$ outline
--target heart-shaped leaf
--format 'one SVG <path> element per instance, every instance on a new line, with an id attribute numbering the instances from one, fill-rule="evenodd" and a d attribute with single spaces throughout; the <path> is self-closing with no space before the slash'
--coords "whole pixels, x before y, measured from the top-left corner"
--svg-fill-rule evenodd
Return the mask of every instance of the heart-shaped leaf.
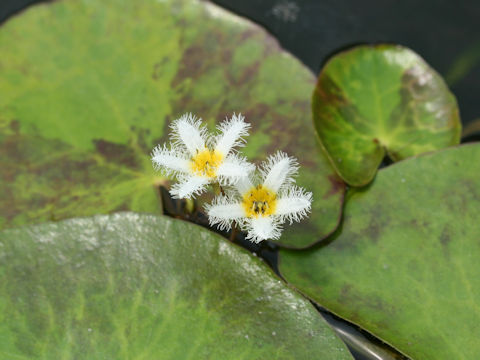
<path id="1" fill-rule="evenodd" d="M 310 95 L 314 87 L 314 77 L 302 64 L 278 47 L 277 42 L 262 29 L 209 3 L 190 0 L 178 1 L 77 0 L 38 5 L 7 22 L 0 29 L 0 155 L 3 160 L 0 175 L 0 226 L 15 226 L 20 224 L 121 210 L 160 212 L 156 186 L 168 181 L 152 171 L 149 154 L 156 144 L 167 141 L 170 121 L 189 111 L 204 118 L 211 127 L 234 112 L 242 112 L 253 126 L 246 153 L 258 162 L 277 150 L 283 150 L 299 158 L 303 167 L 298 182 L 315 194 L 312 218 L 284 232 L 282 241 L 291 246 L 307 246 L 333 231 L 337 225 L 345 187 L 324 155 L 317 150 L 310 118 Z"/>
<path id="2" fill-rule="evenodd" d="M 480 321 L 480 268 L 477 263 L 480 252 L 480 228 L 479 224 L 480 204 L 480 143 L 450 149 L 404 161 L 381 170 L 369 188 L 348 193 L 342 226 L 326 245 L 307 252 L 281 251 L 279 265 L 282 274 L 303 292 L 338 315 L 358 324 L 414 359 L 477 359 L 480 349 L 477 335 Z"/>
<path id="3" fill-rule="evenodd" d="M 163 217 L 129 213 L 68 220 L 3 231 L 0 236 L 0 358 L 5 359 L 231 359 L 351 359 L 349 352 L 310 303 L 280 281 L 266 265 L 246 251 L 229 243 L 218 235 L 190 223 Z"/>
<path id="4" fill-rule="evenodd" d="M 407 48 L 391 45 L 379 45 L 377 46 L 358 46 L 334 56 L 325 66 L 320 74 L 313 98 L 313 106 L 314 120 L 317 132 L 336 170 L 345 181 L 354 186 L 361 186 L 369 183 L 375 175 L 378 167 L 386 154 L 395 162 L 407 157 L 451 146 L 459 143 L 461 128 L 456 100 L 440 76 L 416 54 Z"/>

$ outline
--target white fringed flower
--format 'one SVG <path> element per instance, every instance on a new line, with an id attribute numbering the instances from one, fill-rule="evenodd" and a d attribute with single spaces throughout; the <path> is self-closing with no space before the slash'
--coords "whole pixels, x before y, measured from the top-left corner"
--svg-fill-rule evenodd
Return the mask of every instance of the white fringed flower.
<path id="1" fill-rule="evenodd" d="M 279 152 L 269 158 L 260 168 L 261 182 L 255 186 L 250 177 L 244 177 L 235 184 L 233 193 L 223 196 L 216 197 L 211 205 L 206 206 L 207 213 L 209 218 L 210 225 L 216 225 L 222 230 L 229 230 L 235 221 L 247 233 L 247 239 L 257 243 L 263 240 L 270 239 L 276 240 L 281 236 L 282 224 L 286 221 L 292 222 L 301 220 L 311 211 L 312 193 L 294 185 L 294 177 L 298 169 L 298 165 L 295 159 L 287 156 L 285 153 Z"/>
<path id="2" fill-rule="evenodd" d="M 156 170 L 161 169 L 168 175 L 173 175 L 177 177 L 179 182 L 173 185 L 170 192 L 174 198 L 190 198 L 203 192 L 208 184 L 215 182 L 225 185 L 235 184 L 240 178 L 247 176 L 255 167 L 244 158 L 237 155 L 234 150 L 235 147 L 245 145 L 243 137 L 248 135 L 249 124 L 245 123 L 243 115 L 233 115 L 230 120 L 226 120 L 216 128 L 221 132 L 216 136 L 209 135 L 200 120 L 191 114 L 185 114 L 171 124 L 171 147 L 159 145 L 152 152 L 152 161 Z"/>

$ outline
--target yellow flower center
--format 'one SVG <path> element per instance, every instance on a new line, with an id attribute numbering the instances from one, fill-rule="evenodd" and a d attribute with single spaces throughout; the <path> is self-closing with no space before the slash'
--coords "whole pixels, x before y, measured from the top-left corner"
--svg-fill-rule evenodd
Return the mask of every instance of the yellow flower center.
<path id="1" fill-rule="evenodd" d="M 198 152 L 192 159 L 191 162 L 191 168 L 194 173 L 201 176 L 205 176 L 211 178 L 215 177 L 218 166 L 222 163 L 223 159 L 223 155 L 217 151 L 213 151 L 206 149 Z"/>
<path id="2" fill-rule="evenodd" d="M 276 193 L 273 191 L 260 185 L 254 187 L 246 193 L 244 194 L 242 204 L 247 215 L 247 217 L 251 217 L 268 216 L 275 213 L 276 205 Z"/>

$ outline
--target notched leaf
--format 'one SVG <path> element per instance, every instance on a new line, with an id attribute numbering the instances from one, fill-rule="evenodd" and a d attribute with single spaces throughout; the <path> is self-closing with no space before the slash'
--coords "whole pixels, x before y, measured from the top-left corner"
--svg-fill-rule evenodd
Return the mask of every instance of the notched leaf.
<path id="1" fill-rule="evenodd" d="M 279 256 L 279 270 L 284 277 L 301 291 L 337 315 L 352 321 L 413 359 L 476 359 L 480 350 L 480 345 L 473 334 L 480 321 L 480 272 L 477 255 L 480 251 L 478 216 L 480 212 L 480 144 L 476 143 L 452 148 L 408 159 L 380 170 L 368 189 L 350 189 L 341 228 L 321 246 L 308 251 L 297 252 L 281 250 Z"/>
<path id="2" fill-rule="evenodd" d="M 313 97 L 313 106 L 314 120 L 319 137 L 333 165 L 341 177 L 351 186 L 363 186 L 369 183 L 374 177 L 378 167 L 387 153 L 392 160 L 397 161 L 408 157 L 458 144 L 461 128 L 456 100 L 440 76 L 423 61 L 417 54 L 406 48 L 390 45 L 379 45 L 375 46 L 358 46 L 334 56 L 325 66 L 320 74 Z"/>
<path id="3" fill-rule="evenodd" d="M 316 81 L 312 73 L 297 60 L 282 50 L 277 41 L 262 29 L 206 2 L 173 0 L 132 2 L 79 0 L 74 2 L 60 1 L 41 7 L 32 7 L 0 28 L 0 52 L 10 56 L 0 58 L 0 134 L 8 125 L 4 119 L 17 119 L 5 137 L 17 131 L 24 140 L 0 137 L 0 145 L 9 149 L 12 160 L 0 177 L 0 189 L 9 188 L 9 195 L 0 198 L 0 216 L 8 218 L 0 225 L 4 226 L 126 209 L 158 213 L 161 207 L 155 186 L 166 182 L 162 175 L 153 171 L 150 156 L 153 147 L 168 141 L 169 126 L 172 120 L 189 111 L 202 118 L 211 128 L 234 113 L 242 113 L 253 126 L 244 153 L 257 163 L 280 149 L 298 158 L 302 166 L 298 183 L 314 194 L 313 212 L 309 220 L 288 228 L 280 241 L 292 247 L 307 247 L 331 233 L 338 224 L 344 191 L 338 179 L 332 183 L 335 172 L 315 142 L 309 100 Z M 39 139 L 41 149 L 33 150 L 28 142 L 29 137 Z M 62 30 L 74 23 L 77 30 L 67 34 Z M 38 153 L 46 153 L 45 159 L 39 159 Z M 35 70 L 35 76 L 23 70 Z M 125 18 L 126 13 L 136 14 Z"/>

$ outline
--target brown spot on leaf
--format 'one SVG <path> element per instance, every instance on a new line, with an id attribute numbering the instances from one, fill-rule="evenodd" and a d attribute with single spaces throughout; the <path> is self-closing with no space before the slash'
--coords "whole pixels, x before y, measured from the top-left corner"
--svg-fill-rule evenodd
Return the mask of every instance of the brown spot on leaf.
<path id="1" fill-rule="evenodd" d="M 440 236 L 440 242 L 441 242 L 443 246 L 448 246 L 451 240 L 451 237 L 449 233 L 448 228 L 444 228 L 441 235 Z"/>
<path id="2" fill-rule="evenodd" d="M 152 146 L 156 145 L 158 143 L 153 142 L 153 144 L 150 139 L 151 130 L 148 128 L 141 128 L 133 125 L 129 127 L 132 133 L 133 133 L 136 138 L 136 144 L 140 149 L 140 151 L 146 154 L 150 153 L 152 149 Z M 141 113 L 145 111 L 143 108 L 139 107 L 139 112 Z"/>
<path id="3" fill-rule="evenodd" d="M 107 161 L 112 162 L 118 164 L 124 165 L 131 168 L 137 168 L 139 164 L 134 153 L 133 149 L 125 145 L 121 144 L 117 144 L 106 141 L 102 139 L 92 140 L 95 146 L 98 153 L 102 155 Z"/>
<path id="4" fill-rule="evenodd" d="M 152 74 L 151 76 L 153 80 L 157 81 L 160 77 L 161 72 L 162 72 L 165 65 L 169 62 L 169 58 L 168 57 L 164 57 L 162 60 L 154 64 Z"/>
<path id="5" fill-rule="evenodd" d="M 18 134 L 20 129 L 20 123 L 17 119 L 13 119 L 10 123 L 10 128 L 14 133 Z"/>
<path id="6" fill-rule="evenodd" d="M 381 234 L 381 230 L 380 226 L 376 220 L 372 220 L 374 221 L 370 222 L 368 230 L 368 238 L 374 242 L 375 243 L 377 243 L 379 238 Z"/>
<path id="7" fill-rule="evenodd" d="M 240 42 L 245 42 L 243 41 L 247 40 L 253 36 L 255 36 L 258 32 L 258 30 L 253 28 L 249 28 L 241 33 L 239 38 Z"/>
<path id="8" fill-rule="evenodd" d="M 426 221 L 422 219 L 415 218 L 410 221 L 410 224 L 414 226 L 413 227 L 420 229 L 425 229 L 429 227 L 430 226 L 430 222 Z"/>
<path id="9" fill-rule="evenodd" d="M 377 243 L 386 228 L 390 226 L 391 219 L 384 214 L 389 213 L 383 208 L 382 204 L 377 204 L 369 209 L 365 209 L 365 212 L 370 213 L 370 220 L 368 226 L 365 231 L 366 233 L 361 235 L 365 236 L 374 243 Z"/>
<path id="10" fill-rule="evenodd" d="M 350 294 L 352 287 L 352 285 L 350 284 L 346 284 L 341 288 L 340 293 L 340 299 L 348 299 L 350 298 Z"/>
<path id="11" fill-rule="evenodd" d="M 209 58 L 209 55 L 206 50 L 204 46 L 195 45 L 186 49 L 181 60 L 179 70 L 176 75 L 172 82 L 172 86 L 175 87 L 179 85 L 184 79 L 189 78 L 195 79 L 202 75 L 207 67 L 208 61 L 205 60 Z"/>
<path id="12" fill-rule="evenodd" d="M 439 240 L 442 247 L 443 252 L 445 257 L 448 257 L 449 253 L 449 245 L 452 240 L 450 230 L 447 225 L 440 235 Z"/>
<path id="13" fill-rule="evenodd" d="M 223 48 L 219 55 L 222 62 L 223 63 L 227 64 L 231 62 L 232 58 L 232 50 L 228 48 L 225 48 L 224 50 Z"/>
<path id="14" fill-rule="evenodd" d="M 340 88 L 329 76 L 322 73 L 319 78 L 318 83 L 315 89 L 315 93 L 318 97 L 322 99 L 322 101 L 326 103 L 337 104 L 338 106 L 347 105 L 348 103 L 347 99 L 344 97 Z"/>
<path id="15" fill-rule="evenodd" d="M 349 307 L 352 312 L 352 316 L 349 316 L 352 321 L 357 321 L 356 309 L 367 308 L 375 310 L 375 312 L 379 312 L 388 315 L 392 316 L 397 312 L 394 306 L 378 297 L 367 292 L 362 292 L 356 291 L 355 286 L 347 283 L 340 290 L 338 298 L 339 303 Z M 388 324 L 384 324 L 382 325 L 388 327 Z M 358 317 L 359 320 L 362 317 Z"/>
<path id="16" fill-rule="evenodd" d="M 267 104 L 261 103 L 257 103 L 257 104 L 245 111 L 245 116 L 248 121 L 253 124 L 257 123 L 260 125 L 266 114 L 268 114 L 271 109 Z"/>
<path id="17" fill-rule="evenodd" d="M 254 80 L 257 75 L 259 67 L 259 63 L 255 61 L 255 63 L 249 66 L 244 68 L 242 72 L 239 74 L 233 74 L 229 71 L 226 71 L 226 76 L 230 84 L 230 85 L 239 86 L 245 85 L 249 83 Z"/>
<path id="18" fill-rule="evenodd" d="M 328 192 L 323 196 L 323 199 L 325 199 L 344 191 L 345 189 L 345 184 L 337 175 L 333 174 L 332 174 L 328 176 L 328 179 L 330 184 L 330 188 Z"/>

